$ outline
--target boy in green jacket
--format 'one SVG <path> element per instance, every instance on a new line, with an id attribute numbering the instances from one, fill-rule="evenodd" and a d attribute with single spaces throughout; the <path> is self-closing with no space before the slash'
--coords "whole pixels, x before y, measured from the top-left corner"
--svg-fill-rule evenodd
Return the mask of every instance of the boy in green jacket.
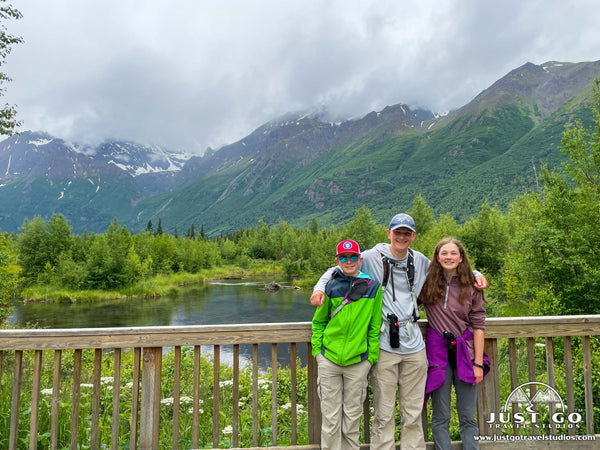
<path id="1" fill-rule="evenodd" d="M 369 370 L 377 361 L 379 353 L 379 338 L 382 319 L 382 291 L 379 283 L 358 270 L 362 260 L 358 244 L 351 240 L 344 240 L 338 244 L 335 260 L 338 266 L 325 289 L 325 298 L 323 304 L 317 308 L 312 323 L 312 354 L 316 357 L 318 368 L 318 389 L 322 411 L 321 449 L 359 449 L 359 429 L 362 406 L 365 398 Z"/>

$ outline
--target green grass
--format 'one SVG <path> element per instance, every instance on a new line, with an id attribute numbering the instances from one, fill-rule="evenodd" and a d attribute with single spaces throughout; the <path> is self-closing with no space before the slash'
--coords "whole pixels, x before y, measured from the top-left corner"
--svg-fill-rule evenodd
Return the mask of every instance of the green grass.
<path id="1" fill-rule="evenodd" d="M 197 273 L 175 273 L 167 275 L 159 275 L 139 282 L 132 286 L 125 287 L 119 290 L 67 290 L 61 287 L 55 287 L 47 285 L 35 285 L 24 289 L 21 293 L 21 298 L 25 301 L 50 301 L 71 303 L 100 301 L 116 299 L 139 298 L 151 298 L 167 295 L 171 296 L 179 294 L 181 286 L 197 284 L 210 280 L 216 280 L 230 277 L 271 276 L 279 277 L 284 276 L 284 270 L 280 263 L 273 261 L 254 260 L 245 267 L 230 265 L 201 270 Z"/>

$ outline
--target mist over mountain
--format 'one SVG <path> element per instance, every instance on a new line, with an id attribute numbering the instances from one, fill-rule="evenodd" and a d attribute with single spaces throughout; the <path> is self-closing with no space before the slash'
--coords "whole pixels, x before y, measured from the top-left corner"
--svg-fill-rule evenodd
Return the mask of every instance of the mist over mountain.
<path id="1" fill-rule="evenodd" d="M 591 126 L 591 85 L 595 77 L 600 77 L 600 61 L 577 63 L 550 62 L 540 65 L 527 63 L 501 78 L 465 105 L 443 117 L 397 103 L 358 119 L 334 123 L 326 121 L 322 115 L 291 115 L 268 122 L 239 141 L 198 157 L 130 142 L 106 141 L 94 148 L 84 148 L 44 133 L 26 132 L 0 141 L 0 230 L 15 232 L 25 219 L 39 215 L 48 220 L 53 214 L 63 214 L 75 232 L 103 232 L 114 218 L 136 231 L 143 230 L 148 222 L 161 220 L 164 229 L 185 231 L 193 224 L 213 235 L 255 225 L 261 219 L 271 225 L 282 219 L 295 226 L 306 225 L 315 217 L 320 226 L 349 221 L 363 204 L 370 208 L 376 220 L 384 224 L 391 214 L 410 209 L 415 196 L 421 194 L 437 213 L 449 212 L 460 221 L 476 214 L 484 200 L 503 208 L 519 194 L 534 188 L 540 165 L 558 166 L 564 158 L 559 148 L 565 125 L 576 118 Z"/>

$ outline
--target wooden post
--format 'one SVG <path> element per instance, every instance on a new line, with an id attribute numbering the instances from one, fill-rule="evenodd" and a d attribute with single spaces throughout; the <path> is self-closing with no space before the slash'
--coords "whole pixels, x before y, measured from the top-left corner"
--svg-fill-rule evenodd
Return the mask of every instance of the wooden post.
<path id="1" fill-rule="evenodd" d="M 140 433 L 139 444 L 141 450 L 159 450 L 159 427 L 160 405 L 160 385 L 161 379 L 162 347 L 143 348 L 142 387 L 141 396 Z"/>
<path id="2" fill-rule="evenodd" d="M 321 428 L 321 417 L 320 402 L 317 390 L 317 366 L 315 358 L 312 355 L 312 348 L 309 342 L 308 344 L 308 359 L 307 363 L 308 391 L 308 428 L 309 444 L 320 444 Z"/>
<path id="3" fill-rule="evenodd" d="M 17 449 L 18 441 L 18 434 L 19 414 L 21 390 L 22 378 L 22 369 L 23 351 L 17 350 L 14 354 L 13 384 L 11 406 L 10 429 L 8 446 L 9 450 Z"/>
<path id="4" fill-rule="evenodd" d="M 500 411 L 499 373 L 498 368 L 498 352 L 496 339 L 485 339 L 484 346 L 484 351 L 489 357 L 491 366 L 490 371 L 479 385 L 477 407 L 477 415 L 480 434 L 485 435 L 489 435 L 493 434 L 492 430 L 486 427 L 485 421 L 493 411 L 496 413 Z"/>

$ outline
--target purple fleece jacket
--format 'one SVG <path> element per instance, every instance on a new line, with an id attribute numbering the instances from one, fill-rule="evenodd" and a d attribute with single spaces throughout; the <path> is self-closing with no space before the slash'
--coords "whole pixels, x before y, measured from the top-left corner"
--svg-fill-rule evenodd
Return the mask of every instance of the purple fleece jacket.
<path id="1" fill-rule="evenodd" d="M 433 328 L 429 327 L 426 338 L 426 351 L 429 365 L 425 392 L 427 401 L 428 394 L 441 387 L 445 383 L 446 367 L 448 362 L 447 343 L 442 334 Z M 474 375 L 472 362 L 466 341 L 473 340 L 473 332 L 468 328 L 460 337 L 456 338 L 457 346 L 457 375 L 460 380 L 467 383 L 475 383 L 476 379 Z M 489 357 L 484 353 L 483 359 L 484 371 L 484 376 L 488 373 L 490 369 Z"/>

